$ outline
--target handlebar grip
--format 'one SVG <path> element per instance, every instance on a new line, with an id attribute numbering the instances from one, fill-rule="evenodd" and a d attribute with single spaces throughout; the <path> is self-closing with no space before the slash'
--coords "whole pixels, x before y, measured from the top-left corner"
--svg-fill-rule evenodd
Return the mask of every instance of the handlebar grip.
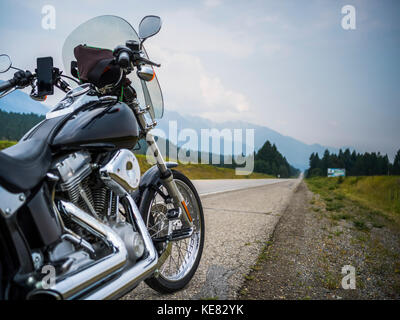
<path id="1" fill-rule="evenodd" d="M 118 63 L 122 68 L 126 68 L 128 67 L 130 63 L 130 59 L 129 55 L 126 51 L 122 51 L 118 56 Z"/>
<path id="2" fill-rule="evenodd" d="M 16 85 L 14 84 L 16 84 L 14 79 L 13 79 L 6 81 L 2 83 L 0 83 L 0 91 L 5 91 L 9 89 L 10 89 Z"/>

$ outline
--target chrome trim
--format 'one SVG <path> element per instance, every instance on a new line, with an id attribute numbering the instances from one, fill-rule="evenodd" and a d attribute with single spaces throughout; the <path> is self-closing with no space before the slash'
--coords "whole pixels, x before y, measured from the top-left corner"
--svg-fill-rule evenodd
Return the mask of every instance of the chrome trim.
<path id="1" fill-rule="evenodd" d="M 155 75 L 154 69 L 152 67 L 146 66 L 141 66 L 140 69 L 138 67 L 137 71 L 137 75 L 141 80 L 146 81 L 151 81 L 154 79 Z"/>
<path id="2" fill-rule="evenodd" d="M 58 293 L 51 290 L 47 290 L 39 289 L 41 290 L 37 290 L 30 292 L 27 296 L 27 300 L 62 300 L 62 297 Z"/>
<path id="3" fill-rule="evenodd" d="M 82 226 L 91 230 L 103 238 L 103 240 L 113 247 L 114 253 L 104 258 L 83 270 L 67 276 L 63 279 L 55 284 L 49 291 L 55 292 L 62 296 L 63 299 L 70 299 L 86 290 L 90 286 L 121 270 L 127 262 L 128 256 L 125 246 L 122 240 L 111 228 L 99 221 L 73 204 L 65 201 L 59 201 L 61 211 L 74 221 Z M 33 291 L 30 296 L 36 294 Z"/>
<path id="4" fill-rule="evenodd" d="M 116 194 L 121 196 L 138 188 L 140 181 L 140 168 L 137 160 L 134 154 L 130 151 L 126 149 L 121 149 L 115 154 L 111 160 L 100 169 L 100 177 L 107 186 Z"/>
<path id="5" fill-rule="evenodd" d="M 114 299 L 119 297 L 134 287 L 154 273 L 156 269 L 158 260 L 158 255 L 152 241 L 149 233 L 136 204 L 130 195 L 126 194 L 125 196 L 128 201 L 140 232 L 143 238 L 146 248 L 148 252 L 146 258 L 137 262 L 137 263 L 127 270 L 122 273 L 118 278 L 105 285 L 93 293 L 92 293 L 85 297 L 86 300 L 97 300 Z"/>
<path id="6" fill-rule="evenodd" d="M 181 208 L 184 213 L 183 215 L 183 219 L 188 226 L 193 227 L 193 222 L 190 220 L 182 203 L 183 203 L 184 199 L 181 193 L 177 187 L 174 179 L 172 174 L 165 178 L 162 179 L 167 190 L 169 195 L 173 198 L 174 206 Z M 158 167 L 161 173 L 166 173 L 168 170 L 166 163 L 157 144 L 153 135 L 151 131 L 146 133 L 146 141 L 151 152 L 154 156 Z"/>
<path id="7" fill-rule="evenodd" d="M 62 116 L 73 112 L 84 105 L 94 102 L 100 102 L 98 96 L 92 95 L 88 95 L 89 88 L 81 93 L 73 95 L 72 94 L 68 95 L 68 94 L 51 110 L 46 114 L 46 119 L 50 119 Z"/>
<path id="8" fill-rule="evenodd" d="M 156 270 L 158 261 L 158 255 L 136 204 L 130 195 L 126 193 L 123 197 L 126 197 L 139 231 L 143 238 L 146 250 L 145 257 L 132 265 L 128 265 L 128 255 L 124 244 L 120 237 L 109 227 L 69 202 L 60 201 L 61 212 L 65 213 L 73 220 L 84 227 L 93 231 L 100 236 L 115 249 L 114 253 L 89 267 L 72 275 L 68 276 L 48 290 L 38 289 L 30 293 L 28 297 L 34 298 L 36 293 L 39 296 L 47 293 L 51 296 L 59 295 L 64 299 L 72 299 L 81 294 L 87 294 L 83 299 L 90 300 L 115 299 L 119 297 L 153 274 Z M 105 280 L 108 276 L 120 274 L 115 280 L 110 280 L 97 289 L 92 291 L 89 288 Z"/>
<path id="9" fill-rule="evenodd" d="M 89 251 L 90 253 L 94 254 L 95 252 L 95 251 L 91 245 L 91 244 L 87 242 L 87 241 L 80 237 L 72 234 L 73 233 L 66 233 L 61 236 L 62 239 L 65 240 L 72 242 L 72 243 L 82 247 Z"/>

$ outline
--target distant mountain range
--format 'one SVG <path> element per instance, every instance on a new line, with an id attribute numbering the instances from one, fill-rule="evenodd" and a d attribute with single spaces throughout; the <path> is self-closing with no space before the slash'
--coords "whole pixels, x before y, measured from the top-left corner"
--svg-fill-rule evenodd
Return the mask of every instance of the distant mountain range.
<path id="1" fill-rule="evenodd" d="M 20 90 L 17 90 L 0 99 L 0 109 L 4 111 L 10 112 L 23 113 L 34 113 L 38 114 L 43 115 L 49 111 L 47 107 L 41 103 L 32 99 L 24 92 Z M 0 80 L 0 84 L 4 81 Z"/>
<path id="2" fill-rule="evenodd" d="M 319 144 L 307 144 L 288 136 L 285 136 L 267 127 L 253 124 L 242 121 L 233 121 L 217 123 L 200 117 L 182 115 L 174 111 L 165 111 L 163 119 L 159 120 L 157 128 L 162 129 L 169 139 L 169 121 L 174 120 L 177 122 L 178 133 L 185 128 L 195 129 L 199 138 L 201 134 L 201 129 L 210 128 L 221 130 L 226 128 L 231 130 L 236 129 L 254 129 L 254 147 L 256 151 L 260 149 L 267 140 L 275 144 L 280 152 L 288 161 L 291 165 L 303 171 L 308 168 L 310 154 L 317 152 L 321 156 L 327 148 L 331 152 L 337 153 L 339 150 L 338 148 L 323 146 Z M 184 141 L 178 141 L 177 145 L 180 147 L 186 142 Z M 243 145 L 245 142 L 245 133 L 243 133 Z M 198 141 L 199 149 L 201 149 L 201 143 Z M 221 153 L 223 153 L 223 148 L 221 143 Z M 230 140 L 224 143 L 232 143 Z M 246 146 L 242 146 L 243 152 Z M 210 150 L 201 150 L 204 151 L 212 151 Z"/>
<path id="3" fill-rule="evenodd" d="M 254 129 L 254 146 L 256 151 L 260 149 L 267 140 L 276 145 L 279 151 L 288 161 L 291 165 L 302 170 L 307 170 L 310 154 L 317 151 L 321 156 L 327 148 L 330 152 L 338 153 L 338 148 L 328 147 L 317 144 L 310 145 L 302 142 L 291 137 L 285 136 L 267 127 L 253 124 L 242 121 L 232 121 L 219 123 L 208 120 L 204 118 L 179 114 L 178 112 L 166 110 L 163 119 L 159 120 L 157 128 L 163 130 L 167 139 L 181 147 L 185 144 L 185 149 L 195 149 L 196 145 L 189 145 L 184 141 L 174 141 L 173 137 L 169 137 L 169 121 L 174 120 L 177 122 L 177 129 L 178 135 L 181 130 L 186 128 L 193 129 L 197 134 L 201 138 L 201 129 L 210 129 L 214 128 L 218 130 L 226 129 L 230 129 L 233 135 L 233 129 L 243 129 L 243 133 L 242 138 L 243 142 L 242 149 L 245 153 L 245 129 Z M 0 99 L 0 109 L 4 111 L 22 113 L 33 113 L 43 115 L 49 110 L 46 106 L 39 102 L 33 100 L 25 93 L 21 91 L 16 91 Z M 220 153 L 224 153 L 224 143 L 234 143 L 228 139 L 221 143 Z M 198 141 L 198 145 L 199 151 L 207 152 L 211 152 L 214 150 L 202 150 L 201 145 L 201 141 Z"/>

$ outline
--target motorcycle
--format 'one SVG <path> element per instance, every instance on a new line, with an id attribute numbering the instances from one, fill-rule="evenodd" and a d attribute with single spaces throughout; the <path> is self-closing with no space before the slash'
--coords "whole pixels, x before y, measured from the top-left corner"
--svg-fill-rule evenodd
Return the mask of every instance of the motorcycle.
<path id="1" fill-rule="evenodd" d="M 0 98 L 15 90 L 31 86 L 30 98 L 42 101 L 57 88 L 66 94 L 46 115 L 45 119 L 28 131 L 17 144 L 0 152 L 0 299 L 96 299 L 117 299 L 133 289 L 143 281 L 159 293 L 171 293 L 182 289 L 190 282 L 200 262 L 204 241 L 204 215 L 199 195 L 190 180 L 176 169 L 177 163 L 165 161 L 151 132 L 163 112 L 163 96 L 153 68 L 161 66 L 150 60 L 143 45 L 145 40 L 158 33 L 161 28 L 161 19 L 156 16 L 147 16 L 142 19 L 137 33 L 129 23 L 120 17 L 107 15 L 94 18 L 78 26 L 65 40 L 62 57 L 67 74 L 54 67 L 52 57 L 38 58 L 35 72 L 26 71 L 13 67 L 8 55 L 0 55 L 0 72 L 17 69 L 12 79 L 0 83 Z M 133 152 L 143 138 L 157 163 L 141 176 L 138 160 Z M 76 82 L 76 87 L 72 88 L 70 82 Z"/>

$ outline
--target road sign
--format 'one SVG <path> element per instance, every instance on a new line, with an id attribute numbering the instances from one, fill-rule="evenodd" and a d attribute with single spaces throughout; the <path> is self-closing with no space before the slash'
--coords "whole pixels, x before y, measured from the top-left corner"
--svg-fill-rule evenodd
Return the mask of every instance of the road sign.
<path id="1" fill-rule="evenodd" d="M 327 173 L 328 173 L 328 177 L 338 177 L 347 175 L 345 173 L 345 169 L 333 168 L 328 168 Z"/>

